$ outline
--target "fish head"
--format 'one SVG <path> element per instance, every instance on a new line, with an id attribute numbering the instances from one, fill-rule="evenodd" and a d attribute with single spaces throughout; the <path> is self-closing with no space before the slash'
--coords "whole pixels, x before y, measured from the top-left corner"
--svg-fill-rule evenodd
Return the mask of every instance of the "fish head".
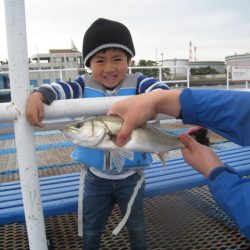
<path id="1" fill-rule="evenodd" d="M 102 140 L 106 133 L 106 128 L 101 123 L 95 122 L 91 119 L 85 119 L 87 120 L 80 121 L 67 125 L 63 128 L 61 130 L 65 137 L 70 140 L 75 144 L 87 147 L 95 147 Z"/>

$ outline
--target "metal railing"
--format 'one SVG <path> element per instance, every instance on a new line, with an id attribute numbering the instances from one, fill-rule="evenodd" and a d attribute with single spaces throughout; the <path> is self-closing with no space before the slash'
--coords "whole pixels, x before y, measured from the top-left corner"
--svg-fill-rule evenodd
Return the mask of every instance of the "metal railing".
<path id="1" fill-rule="evenodd" d="M 233 77 L 232 76 L 232 68 L 235 66 L 227 66 L 227 71 L 226 69 L 227 75 L 226 73 L 227 78 L 226 85 L 226 89 L 229 90 L 230 88 L 230 83 L 233 82 L 239 82 L 239 81 L 234 81 Z M 250 81 L 249 76 L 248 77 L 249 80 L 244 79 L 244 80 L 241 81 L 240 82 L 244 82 L 245 89 L 248 90 L 249 85 L 249 81 Z M 247 65 L 245 66 L 250 68 L 250 65 Z"/>
<path id="2" fill-rule="evenodd" d="M 25 117 L 25 106 L 26 100 L 30 92 L 27 48 L 26 33 L 25 8 L 23 0 L 12 0 L 14 1 L 4 0 L 7 37 L 9 65 L 9 71 L 11 95 L 12 102 L 0 104 L 0 122 L 10 121 L 14 123 L 14 128 L 16 141 L 17 159 L 19 170 L 26 224 L 30 249 L 33 250 L 48 250 L 47 245 L 44 220 L 43 211 L 41 200 L 37 161 L 35 154 L 34 132 L 33 128 L 27 121 Z M 52 119 L 69 117 L 76 117 L 86 115 L 96 115 L 106 113 L 110 106 L 116 101 L 126 97 L 92 98 L 87 99 L 83 102 L 79 99 L 55 101 L 51 106 L 45 106 L 45 119 Z M 189 85 L 189 70 L 187 66 L 187 80 L 182 80 Z M 159 73 L 161 77 L 162 67 L 159 67 Z"/>
<path id="3" fill-rule="evenodd" d="M 0 103 L 0 122 L 13 122 L 15 135 L 17 156 L 17 161 L 19 170 L 22 195 L 29 244 L 30 250 L 48 250 L 46 237 L 43 210 L 41 200 L 37 160 L 36 159 L 35 151 L 34 132 L 33 128 L 27 121 L 25 117 L 25 106 L 26 100 L 30 92 L 27 48 L 25 14 L 24 0 L 12 0 L 14 1 L 4 0 L 7 37 L 9 65 L 9 71 L 11 95 L 12 102 L 4 103 Z M 45 119 L 69 117 L 88 115 L 96 115 L 106 113 L 109 107 L 116 101 L 126 97 L 95 98 L 91 98 L 83 102 L 79 99 L 63 101 L 56 101 L 51 105 L 45 107 Z"/>
<path id="4" fill-rule="evenodd" d="M 188 87 L 190 87 L 190 77 L 189 70 L 190 70 L 188 66 L 145 66 L 143 67 L 129 67 L 129 73 L 132 73 L 133 70 L 144 69 L 154 69 L 158 70 L 158 74 L 156 77 L 161 81 L 167 83 L 175 84 L 179 84 L 184 83 Z M 164 80 L 162 76 L 162 71 L 167 68 L 172 69 L 182 69 L 182 68 L 186 71 L 184 72 L 186 73 L 181 75 L 185 78 L 184 79 L 172 80 Z M 69 68 L 65 69 L 47 69 L 33 70 L 29 70 L 29 74 L 36 73 L 43 73 L 48 72 L 55 73 L 59 73 L 59 80 L 62 81 L 64 80 L 63 73 L 66 72 L 73 71 L 78 72 L 79 68 Z M 9 93 L 11 89 L 0 89 L 0 93 Z M 5 72 L 0 72 L 0 74 L 9 74 L 9 71 L 3 71 Z M 34 88 L 34 86 L 30 85 L 30 89 Z M 42 80 L 40 75 L 38 80 Z M 52 79 L 51 82 L 53 81 Z"/>

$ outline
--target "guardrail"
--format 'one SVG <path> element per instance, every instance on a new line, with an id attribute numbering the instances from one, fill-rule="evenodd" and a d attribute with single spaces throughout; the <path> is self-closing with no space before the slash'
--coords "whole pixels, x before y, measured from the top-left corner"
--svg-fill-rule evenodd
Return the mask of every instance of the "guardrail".
<path id="1" fill-rule="evenodd" d="M 17 159 L 20 176 L 23 202 L 25 213 L 25 217 L 30 249 L 33 250 L 47 250 L 47 245 L 43 212 L 41 201 L 40 189 L 37 163 L 35 153 L 34 132 L 33 128 L 27 121 L 25 117 L 25 106 L 26 100 L 30 92 L 28 60 L 26 34 L 25 10 L 24 1 L 16 0 L 11 1 L 4 0 L 7 37 L 9 65 L 9 71 L 11 95 L 12 102 L 0 104 L 0 121 L 13 121 L 16 141 Z M 45 119 L 83 116 L 84 115 L 96 115 L 105 113 L 114 102 L 126 97 L 95 98 L 91 98 L 85 101 L 79 100 L 56 101 L 51 105 L 45 107 Z M 187 74 L 187 80 L 183 80 L 189 85 L 189 74 Z M 163 67 L 159 67 L 160 73 Z M 187 66 L 187 73 L 189 71 Z"/>
<path id="2" fill-rule="evenodd" d="M 167 83 L 173 83 L 178 84 L 182 83 L 186 84 L 187 87 L 190 87 L 190 83 L 189 68 L 188 66 L 169 66 L 165 67 L 161 66 L 146 66 L 142 67 L 129 67 L 129 73 L 132 73 L 133 70 L 144 69 L 156 69 L 158 70 L 158 74 L 157 78 L 161 81 Z M 174 69 L 180 68 L 184 68 L 186 71 L 186 75 L 185 73 L 186 79 L 170 80 L 163 80 L 162 74 L 162 70 L 166 69 L 167 68 L 176 68 Z M 29 70 L 29 74 L 34 73 L 57 72 L 59 73 L 59 80 L 62 81 L 64 80 L 63 76 L 63 72 L 76 71 L 77 73 L 79 69 L 77 68 L 68 68 L 66 69 L 47 69 L 33 70 Z M 0 89 L 0 93 L 9 93 L 10 91 L 10 89 Z M 5 72 L 0 72 L 0 74 L 9 74 L 9 71 L 3 71 Z M 33 89 L 34 88 L 31 84 L 29 89 Z"/>
<path id="3" fill-rule="evenodd" d="M 237 66 L 230 66 L 232 65 L 228 66 L 227 67 L 227 76 L 226 89 L 229 90 L 230 88 L 230 82 L 244 82 L 245 84 L 245 89 L 248 89 L 248 84 L 250 80 L 249 73 L 247 74 L 243 71 L 244 72 L 237 72 L 241 74 L 241 76 L 236 78 L 238 79 L 237 80 L 233 78 L 232 71 L 233 67 L 236 67 Z M 248 72 L 249 72 L 250 66 L 250 65 L 237 65 L 238 68 L 239 67 L 246 67 L 248 68 Z"/>

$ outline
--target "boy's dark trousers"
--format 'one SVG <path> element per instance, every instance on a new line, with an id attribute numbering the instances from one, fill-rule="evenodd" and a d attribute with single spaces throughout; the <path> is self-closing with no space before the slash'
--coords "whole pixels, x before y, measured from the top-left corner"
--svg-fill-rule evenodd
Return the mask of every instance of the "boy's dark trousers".
<path id="1" fill-rule="evenodd" d="M 108 218 L 112 210 L 113 206 L 117 203 L 121 210 L 123 216 L 126 212 L 128 203 L 133 193 L 136 184 L 140 178 L 140 175 L 136 173 L 122 180 L 112 180 L 100 178 L 96 176 L 90 171 L 88 169 L 85 179 L 83 206 L 83 214 L 84 250 L 95 250 L 99 249 L 100 242 L 102 233 L 105 227 Z M 147 248 L 143 204 L 145 183 L 143 183 L 138 193 L 131 210 L 131 213 L 126 224 L 130 239 L 131 249 L 136 250 L 146 250 Z"/>

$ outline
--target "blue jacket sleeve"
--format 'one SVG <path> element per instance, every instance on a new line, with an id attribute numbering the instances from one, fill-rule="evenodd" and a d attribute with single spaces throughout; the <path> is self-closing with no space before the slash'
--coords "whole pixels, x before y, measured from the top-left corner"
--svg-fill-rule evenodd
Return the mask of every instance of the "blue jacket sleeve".
<path id="1" fill-rule="evenodd" d="M 144 75 L 140 73 L 138 78 L 137 81 L 137 94 L 145 93 L 148 92 L 153 91 L 157 89 L 169 90 L 170 88 L 166 83 L 157 79 L 153 77 L 149 77 Z"/>
<path id="2" fill-rule="evenodd" d="M 73 99 L 82 98 L 85 86 L 84 80 L 83 76 L 78 76 L 75 80 L 68 82 L 61 81 L 50 83 L 52 84 L 44 84 L 40 86 L 38 90 L 36 90 L 36 92 L 40 92 L 43 96 L 46 104 L 51 104 L 53 101 L 58 100 L 69 99 Z"/>
<path id="3" fill-rule="evenodd" d="M 199 89 L 191 89 L 184 89 L 180 96 L 180 100 L 182 111 L 182 119 L 184 124 L 194 124 L 203 126 L 240 145 L 245 146 L 250 146 L 250 92 L 223 90 Z"/>
<path id="4" fill-rule="evenodd" d="M 232 219 L 237 225 L 241 232 L 250 240 L 250 213 L 249 215 L 250 207 L 250 178 L 242 178 L 235 173 L 233 169 L 226 165 L 223 167 L 219 167 L 215 169 L 211 172 L 209 176 L 208 181 L 209 188 L 213 196 L 217 203 Z"/>

